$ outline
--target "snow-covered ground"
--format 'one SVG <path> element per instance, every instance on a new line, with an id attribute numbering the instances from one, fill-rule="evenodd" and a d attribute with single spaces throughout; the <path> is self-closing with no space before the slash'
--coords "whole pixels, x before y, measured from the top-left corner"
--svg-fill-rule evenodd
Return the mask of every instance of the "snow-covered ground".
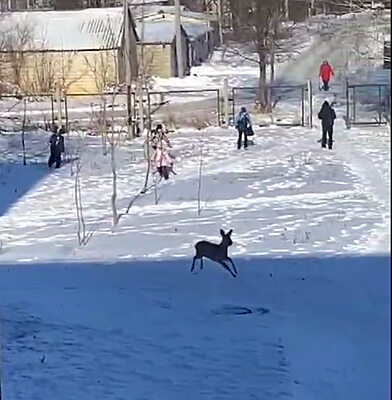
<path id="1" fill-rule="evenodd" d="M 117 150 L 119 212 L 123 214 L 132 200 L 132 206 L 113 230 L 110 203 L 112 185 L 109 156 L 104 156 L 100 138 L 74 134 L 65 140 L 70 156 L 81 150 L 81 182 L 84 214 L 87 228 L 95 231 L 87 246 L 78 247 L 76 213 L 74 203 L 74 165 L 69 163 L 59 170 L 49 171 L 46 166 L 48 133 L 40 131 L 26 133 L 28 167 L 20 166 L 20 133 L 0 133 L 0 318 L 3 398 L 8 399 L 189 399 L 285 399 L 389 399 L 390 392 L 390 127 L 345 127 L 342 117 L 344 111 L 343 92 L 344 65 L 338 37 L 316 36 L 310 30 L 311 38 L 300 56 L 289 59 L 279 67 L 279 80 L 296 83 L 314 77 L 321 59 L 330 58 L 338 73 L 328 97 L 335 101 L 338 117 L 333 151 L 320 148 L 318 122 L 315 128 L 256 127 L 252 147 L 237 152 L 235 130 L 212 127 L 204 130 L 182 129 L 169 135 L 176 158 L 176 176 L 136 199 L 144 181 L 145 164 L 141 139 L 123 143 Z M 212 262 L 194 276 L 189 270 L 197 239 L 219 240 L 219 228 L 233 229 L 233 246 L 229 249 L 239 272 L 237 280 Z M 199 84 L 222 81 L 226 67 L 216 59 L 199 70 Z M 356 71 L 356 77 L 387 79 L 369 60 Z M 345 18 L 316 22 L 326 31 L 346 28 Z M 237 68 L 243 83 L 253 84 L 256 74 Z M 366 37 L 368 19 L 364 15 L 358 22 Z M 316 110 L 326 96 L 317 91 L 314 99 Z M 198 216 L 198 190 L 201 164 L 201 212 Z M 354 40 L 349 34 L 340 44 L 347 46 Z M 282 104 L 290 111 L 294 105 L 288 102 Z M 352 53 L 348 59 L 352 64 L 357 55 Z M 177 107 L 185 113 L 186 103 Z M 175 86 L 173 79 L 165 84 Z"/>
<path id="2" fill-rule="evenodd" d="M 0 300 L 2 315 L 3 394 L 5 400 L 48 399 L 67 400 L 77 398 L 81 400 L 102 399 L 136 400 L 209 399 L 295 399 L 302 400 L 387 399 L 390 394 L 389 367 L 390 363 L 389 274 L 387 257 L 364 257 L 332 258 L 235 259 L 239 273 L 237 280 L 209 263 L 199 275 L 191 275 L 188 271 L 190 260 L 84 265 L 58 263 L 44 266 L 12 266 L 0 268 Z"/>

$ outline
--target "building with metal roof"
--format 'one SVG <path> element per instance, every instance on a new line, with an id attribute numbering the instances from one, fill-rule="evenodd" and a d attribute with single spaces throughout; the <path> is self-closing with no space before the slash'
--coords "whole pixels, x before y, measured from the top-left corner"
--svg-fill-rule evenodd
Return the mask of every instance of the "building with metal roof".
<path id="1" fill-rule="evenodd" d="M 3 14 L 0 26 L 0 39 L 1 69 L 10 71 L 5 76 L 14 81 L 14 87 L 18 87 L 22 92 L 32 92 L 53 90 L 54 85 L 61 86 L 61 89 L 70 93 L 81 93 L 100 92 L 111 86 L 124 83 L 125 77 L 125 64 L 129 59 L 132 78 L 137 78 L 137 52 L 136 47 L 137 35 L 131 14 L 128 15 L 131 22 L 129 58 L 125 56 L 124 23 L 123 8 L 119 8 L 103 8 L 67 11 L 53 11 L 15 12 Z"/>

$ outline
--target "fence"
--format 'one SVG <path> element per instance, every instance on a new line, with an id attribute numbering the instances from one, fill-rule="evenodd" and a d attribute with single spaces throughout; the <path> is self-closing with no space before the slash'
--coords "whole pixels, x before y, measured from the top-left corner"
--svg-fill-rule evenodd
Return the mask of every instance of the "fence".
<path id="1" fill-rule="evenodd" d="M 128 109 L 127 94 L 123 93 L 103 93 L 85 94 L 76 93 L 64 96 L 65 107 L 64 108 L 64 115 L 67 127 L 72 130 L 86 130 L 93 134 L 97 134 L 103 127 L 108 127 L 112 125 L 120 126 L 125 128 L 128 124 L 128 119 L 129 113 Z"/>
<path id="2" fill-rule="evenodd" d="M 251 110 L 254 106 L 254 119 L 256 124 L 264 125 L 269 123 L 273 123 L 281 126 L 303 126 L 307 123 L 311 123 L 311 99 L 312 89 L 310 84 L 306 85 L 279 85 L 267 87 L 268 96 L 273 106 L 271 113 L 263 114 L 256 110 L 258 87 L 232 87 L 230 98 L 228 86 L 223 91 L 216 89 L 173 90 L 163 91 L 149 91 L 144 89 L 142 93 L 131 92 L 125 93 L 101 93 L 87 94 L 83 93 L 57 94 L 43 94 L 32 98 L 28 97 L 2 96 L 0 100 L 5 98 L 14 99 L 12 104 L 1 102 L 0 107 L 0 116 L 11 118 L 10 123 L 16 131 L 20 130 L 23 117 L 23 104 L 27 105 L 27 115 L 28 123 L 31 127 L 48 129 L 52 123 L 63 124 L 70 130 L 84 130 L 93 134 L 113 124 L 122 127 L 129 126 L 134 135 L 141 126 L 151 127 L 155 123 L 159 121 L 170 127 L 188 126 L 200 129 L 210 125 L 219 126 L 229 118 L 233 122 L 237 109 L 241 106 L 246 106 Z M 221 118 L 224 110 L 225 121 Z M 284 106 L 280 101 L 284 99 Z"/>
<path id="3" fill-rule="evenodd" d="M 383 62 L 384 60 L 383 67 L 385 69 L 391 69 L 391 43 L 390 41 L 386 41 L 384 42 L 383 55 Z"/>
<path id="4" fill-rule="evenodd" d="M 17 131 L 21 130 L 24 118 L 26 127 L 42 127 L 44 128 L 51 125 L 56 119 L 56 100 L 53 94 L 40 94 L 32 96 L 0 95 L 0 116 L 2 119 L 2 128 L 5 130 Z"/>
<path id="5" fill-rule="evenodd" d="M 346 117 L 347 125 L 385 125 L 390 122 L 390 107 L 391 93 L 390 84 L 350 84 L 346 81 Z"/>
<path id="6" fill-rule="evenodd" d="M 267 97 L 271 106 L 271 113 L 260 113 L 257 108 L 258 93 L 260 89 L 257 87 L 234 87 L 231 91 L 231 123 L 233 123 L 234 118 L 239 108 L 244 106 L 252 112 L 254 123 L 262 126 L 272 124 L 280 126 L 300 126 L 311 125 L 312 117 L 312 87 L 309 81 L 307 85 L 276 85 L 266 86 Z M 281 100 L 285 100 L 284 105 L 282 104 Z"/>
<path id="7" fill-rule="evenodd" d="M 186 126 L 200 128 L 212 125 L 221 126 L 221 112 L 220 93 L 219 89 L 209 89 L 207 90 L 201 89 L 199 90 L 187 90 L 153 91 L 147 93 L 147 113 L 150 126 L 155 121 L 163 122 L 165 125 L 174 127 L 179 126 Z"/>

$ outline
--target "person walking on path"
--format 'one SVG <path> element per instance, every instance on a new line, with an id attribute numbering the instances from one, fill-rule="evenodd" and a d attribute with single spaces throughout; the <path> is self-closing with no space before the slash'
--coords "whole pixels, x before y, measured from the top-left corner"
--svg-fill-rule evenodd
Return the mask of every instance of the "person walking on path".
<path id="1" fill-rule="evenodd" d="M 65 150 L 63 133 L 63 129 L 58 129 L 57 125 L 54 125 L 52 129 L 53 134 L 51 136 L 49 140 L 50 150 L 50 156 L 48 162 L 49 169 L 55 162 L 55 168 L 60 168 L 61 164 L 61 155 Z"/>
<path id="2" fill-rule="evenodd" d="M 327 100 L 325 100 L 318 114 L 318 118 L 322 121 L 322 133 L 321 146 L 325 148 L 327 144 L 327 134 L 328 136 L 328 148 L 332 150 L 333 140 L 333 129 L 334 121 L 336 118 L 336 114 L 333 108 L 332 108 Z"/>
<path id="3" fill-rule="evenodd" d="M 239 113 L 236 118 L 235 122 L 235 126 L 238 131 L 238 135 L 237 148 L 238 150 L 241 149 L 242 143 L 242 136 L 244 136 L 244 148 L 247 149 L 248 145 L 248 136 L 247 134 L 248 130 L 252 128 L 252 125 L 250 117 L 245 107 L 242 107 Z"/>
<path id="4" fill-rule="evenodd" d="M 319 72 L 319 76 L 323 84 L 322 90 L 326 91 L 330 90 L 329 89 L 329 82 L 332 76 L 334 76 L 334 72 L 330 64 L 326 60 L 321 64 Z"/>

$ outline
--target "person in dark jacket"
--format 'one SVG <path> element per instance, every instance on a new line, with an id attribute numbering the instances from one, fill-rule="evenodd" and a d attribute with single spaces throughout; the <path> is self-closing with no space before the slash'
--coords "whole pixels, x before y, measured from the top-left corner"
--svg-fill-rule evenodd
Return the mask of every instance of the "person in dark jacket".
<path id="1" fill-rule="evenodd" d="M 56 125 L 54 125 L 52 129 L 53 134 L 51 136 L 49 140 L 50 150 L 50 156 L 48 162 L 48 166 L 51 167 L 55 162 L 55 168 L 60 168 L 61 164 L 61 155 L 65 150 L 63 133 L 63 129 L 58 129 Z"/>
<path id="2" fill-rule="evenodd" d="M 244 136 L 244 148 L 247 149 L 248 145 L 248 138 L 247 133 L 248 131 L 252 126 L 251 120 L 249 115 L 245 107 L 242 107 L 239 113 L 236 118 L 235 122 L 235 126 L 238 131 L 238 134 L 237 149 L 240 149 L 242 144 L 242 136 Z"/>
<path id="3" fill-rule="evenodd" d="M 318 114 L 318 118 L 322 121 L 322 134 L 321 145 L 324 149 L 327 144 L 327 134 L 328 136 L 328 148 L 332 150 L 333 138 L 333 129 L 334 121 L 336 118 L 336 114 L 334 110 L 326 99 L 323 104 Z"/>

